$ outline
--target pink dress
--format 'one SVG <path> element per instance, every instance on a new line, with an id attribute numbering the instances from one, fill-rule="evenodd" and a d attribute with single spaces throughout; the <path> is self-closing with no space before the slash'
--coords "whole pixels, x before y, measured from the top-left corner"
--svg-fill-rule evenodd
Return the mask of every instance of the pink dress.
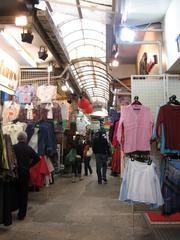
<path id="1" fill-rule="evenodd" d="M 124 128 L 124 141 L 123 139 L 124 151 L 126 153 L 128 153 L 136 151 L 149 151 L 150 149 L 150 140 L 153 134 L 153 121 L 151 112 L 149 108 L 145 106 L 141 105 L 129 105 L 126 107 L 122 108 L 121 113 L 121 117 L 119 123 L 117 134 L 117 139 L 121 145 L 122 140 L 123 130 Z"/>

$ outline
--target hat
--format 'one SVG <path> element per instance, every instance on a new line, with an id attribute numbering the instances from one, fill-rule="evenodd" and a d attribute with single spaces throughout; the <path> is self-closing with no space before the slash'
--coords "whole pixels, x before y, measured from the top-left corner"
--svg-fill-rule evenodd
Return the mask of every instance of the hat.
<path id="1" fill-rule="evenodd" d="M 20 142 L 26 142 L 27 140 L 27 136 L 26 132 L 23 131 L 19 133 L 17 137 L 17 140 Z"/>

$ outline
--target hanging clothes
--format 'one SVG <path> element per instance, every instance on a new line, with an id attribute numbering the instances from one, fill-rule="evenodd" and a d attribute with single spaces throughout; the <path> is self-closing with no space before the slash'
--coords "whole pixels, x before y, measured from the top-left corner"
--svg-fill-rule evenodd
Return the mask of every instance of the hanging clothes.
<path id="1" fill-rule="evenodd" d="M 179 135 L 180 129 L 180 106 L 178 105 L 173 105 L 167 104 L 165 105 L 160 107 L 160 109 L 158 115 L 156 126 L 158 137 L 160 137 L 158 133 L 159 133 L 159 129 L 161 124 L 163 124 L 165 136 L 165 146 L 166 148 L 180 150 L 180 133 Z"/>
<path id="2" fill-rule="evenodd" d="M 122 136 L 124 133 L 124 149 L 123 149 L 125 153 L 128 153 L 136 151 L 149 151 L 150 149 L 150 141 L 153 134 L 153 121 L 151 112 L 149 108 L 145 106 L 141 105 L 135 106 L 137 105 L 129 105 L 126 107 L 122 108 L 121 113 L 121 117 L 119 123 L 117 134 L 117 139 L 121 144 L 122 140 Z"/>
<path id="3" fill-rule="evenodd" d="M 149 165 L 145 162 L 132 161 L 129 159 L 126 165 L 126 166 L 120 190 L 119 200 L 122 201 L 131 201 L 137 203 L 145 203 L 153 206 L 156 207 L 162 206 L 164 202 L 162 197 L 160 185 L 158 177 L 156 171 L 156 167 L 154 163 L 153 162 Z"/>
<path id="4" fill-rule="evenodd" d="M 18 142 L 17 137 L 20 132 L 25 131 L 25 130 L 27 126 L 27 124 L 25 123 L 18 122 L 16 123 L 9 123 L 6 125 L 2 126 L 2 128 L 3 134 L 7 134 L 10 135 L 12 143 L 12 144 L 16 144 Z"/>
<path id="5" fill-rule="evenodd" d="M 167 159 L 165 169 L 162 186 L 162 193 L 164 200 L 164 204 L 162 210 L 162 214 L 165 215 L 170 215 L 177 212 L 180 212 L 180 159 Z"/>
<path id="6" fill-rule="evenodd" d="M 34 130 L 34 132 L 28 144 L 28 145 L 32 147 L 37 154 L 38 152 L 38 134 L 39 128 L 35 127 Z"/>
<path id="7" fill-rule="evenodd" d="M 25 85 L 23 86 L 19 86 L 16 91 L 15 95 L 17 99 L 17 101 L 21 104 L 30 104 L 32 102 L 32 98 L 35 96 L 36 92 L 36 91 L 33 85 Z"/>
<path id="8" fill-rule="evenodd" d="M 42 188 L 45 184 L 45 178 L 46 176 L 50 176 L 50 173 L 44 156 L 41 156 L 40 159 L 40 161 L 30 169 L 30 184 L 31 186 L 35 186 L 39 188 Z"/>
<path id="9" fill-rule="evenodd" d="M 117 135 L 119 123 L 119 120 L 115 122 L 114 125 L 114 129 L 113 138 L 112 145 L 115 146 L 119 146 L 119 143 L 117 139 Z"/>
<path id="10" fill-rule="evenodd" d="M 112 158 L 112 173 L 115 174 L 120 174 L 121 168 L 121 151 L 120 147 L 116 147 L 115 146 L 114 151 Z"/>
<path id="11" fill-rule="evenodd" d="M 5 102 L 4 103 L 2 116 L 3 120 L 3 125 L 5 125 L 14 120 L 18 118 L 19 113 L 20 109 L 20 104 L 16 103 L 12 101 L 7 101 Z"/>
<path id="12" fill-rule="evenodd" d="M 37 90 L 37 97 L 40 99 L 41 103 L 51 103 L 53 99 L 56 99 L 57 93 L 57 86 L 49 85 L 42 85 L 38 87 Z"/>

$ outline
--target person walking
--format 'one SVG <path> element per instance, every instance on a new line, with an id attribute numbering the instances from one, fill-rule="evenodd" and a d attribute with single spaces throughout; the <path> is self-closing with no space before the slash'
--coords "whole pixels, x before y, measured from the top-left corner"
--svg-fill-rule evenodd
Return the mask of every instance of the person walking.
<path id="1" fill-rule="evenodd" d="M 102 180 L 105 183 L 107 183 L 107 179 L 106 175 L 107 169 L 107 161 L 109 153 L 109 147 L 107 139 L 103 136 L 101 131 L 99 131 L 94 139 L 93 143 L 93 147 L 92 147 L 94 154 L 95 152 L 96 164 L 96 169 L 98 180 L 98 184 L 102 184 Z"/>
<path id="2" fill-rule="evenodd" d="M 89 169 L 89 173 L 92 174 L 92 169 L 90 163 L 92 154 L 93 154 L 92 148 L 90 142 L 91 141 L 87 141 L 84 146 L 83 159 L 84 157 L 84 168 L 85 176 L 88 176 L 88 171 Z"/>
<path id="3" fill-rule="evenodd" d="M 20 132 L 17 137 L 18 141 L 18 143 L 14 145 L 13 146 L 14 151 L 17 159 L 18 175 L 19 176 L 18 181 L 18 193 L 19 207 L 18 218 L 19 220 L 23 220 L 26 216 L 28 200 L 29 180 L 29 169 L 33 166 L 39 161 L 39 157 L 37 153 L 29 146 L 27 144 L 27 136 L 26 132 Z"/>
<path id="4" fill-rule="evenodd" d="M 82 179 L 83 181 L 82 172 L 82 168 L 83 152 L 83 143 L 81 139 L 81 137 L 78 133 L 78 136 L 77 134 L 73 143 L 73 146 L 72 147 L 76 149 L 76 156 L 75 161 L 72 162 L 72 182 L 75 182 L 76 177 L 79 177 L 80 182 Z"/>

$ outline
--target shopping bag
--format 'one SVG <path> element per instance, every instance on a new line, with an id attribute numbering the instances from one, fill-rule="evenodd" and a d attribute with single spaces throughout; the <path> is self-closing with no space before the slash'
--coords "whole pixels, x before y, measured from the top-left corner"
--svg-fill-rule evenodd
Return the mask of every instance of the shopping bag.
<path id="1" fill-rule="evenodd" d="M 88 152 L 87 150 L 86 156 L 88 157 L 92 156 L 93 153 L 92 148 L 93 147 L 89 147 Z"/>
<path id="2" fill-rule="evenodd" d="M 77 152 L 75 148 L 72 148 L 66 156 L 65 159 L 66 163 L 70 163 L 74 162 L 76 158 Z"/>

